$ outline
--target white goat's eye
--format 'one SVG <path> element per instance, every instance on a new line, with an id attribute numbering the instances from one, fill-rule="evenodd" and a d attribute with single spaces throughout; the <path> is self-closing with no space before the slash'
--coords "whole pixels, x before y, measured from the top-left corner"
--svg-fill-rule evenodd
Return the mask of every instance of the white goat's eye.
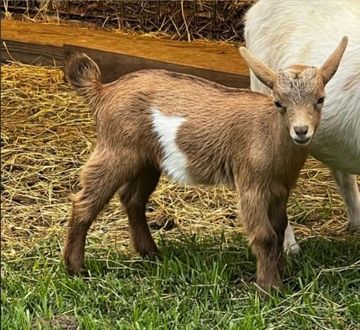
<path id="1" fill-rule="evenodd" d="M 317 102 L 319 104 L 323 104 L 324 102 L 325 97 L 320 97 Z"/>

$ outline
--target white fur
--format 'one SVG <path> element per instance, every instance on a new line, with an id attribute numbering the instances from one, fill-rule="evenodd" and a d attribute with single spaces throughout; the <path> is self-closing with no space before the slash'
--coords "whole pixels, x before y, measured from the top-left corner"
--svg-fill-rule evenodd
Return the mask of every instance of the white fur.
<path id="1" fill-rule="evenodd" d="M 338 71 L 326 87 L 326 97 L 322 113 L 322 118 L 320 126 L 314 136 L 311 146 L 311 155 L 328 165 L 332 169 L 346 204 L 351 228 L 360 228 L 360 196 L 355 177 L 349 174 L 360 174 L 360 0 L 352 0 L 332 1 L 326 0 L 300 1 L 259 0 L 246 14 L 245 32 L 246 46 L 255 56 L 275 70 L 288 67 L 293 64 L 302 64 L 320 66 L 326 59 L 329 53 L 334 50 L 340 39 L 346 34 L 349 38 L 349 43 L 340 64 Z M 270 94 L 270 90 L 257 80 L 251 72 L 251 89 Z M 288 247 L 297 243 L 290 227 L 288 227 L 286 238 L 290 240 L 284 243 Z"/>
<path id="2" fill-rule="evenodd" d="M 186 155 L 180 150 L 176 143 L 177 133 L 180 127 L 186 120 L 185 118 L 178 116 L 170 116 L 164 115 L 156 106 L 151 108 L 154 131 L 158 135 L 160 143 L 163 149 L 164 155 L 161 165 L 162 169 L 166 175 L 170 177 L 170 178 L 183 184 L 191 184 L 192 180 L 187 170 L 188 162 Z"/>
<path id="3" fill-rule="evenodd" d="M 352 231 L 360 231 L 360 194 L 356 180 L 355 176 L 351 175 L 345 174 L 339 171 L 335 171 L 333 174 L 336 180 L 336 181 L 340 188 L 340 192 L 347 206 L 347 210 L 349 218 L 349 229 Z"/>
<path id="4" fill-rule="evenodd" d="M 289 225 L 288 225 L 285 231 L 284 242 L 283 244 L 284 250 L 287 253 L 293 253 L 295 254 L 299 252 L 300 250 L 300 248 L 295 239 L 295 236 L 292 227 Z"/>

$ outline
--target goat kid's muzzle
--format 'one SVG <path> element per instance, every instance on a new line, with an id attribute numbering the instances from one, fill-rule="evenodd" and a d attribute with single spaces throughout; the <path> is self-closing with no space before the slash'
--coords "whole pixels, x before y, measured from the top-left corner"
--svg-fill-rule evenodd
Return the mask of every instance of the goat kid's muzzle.
<path id="1" fill-rule="evenodd" d="M 306 146 L 311 142 L 313 135 L 313 130 L 306 125 L 302 125 L 304 126 L 296 126 L 292 127 L 290 134 L 293 140 L 296 145 L 305 146 Z"/>

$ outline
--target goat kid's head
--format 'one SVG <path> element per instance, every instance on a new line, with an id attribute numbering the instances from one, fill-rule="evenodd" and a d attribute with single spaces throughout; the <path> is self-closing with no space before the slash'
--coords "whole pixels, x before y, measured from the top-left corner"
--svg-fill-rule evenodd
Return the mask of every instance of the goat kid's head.
<path id="1" fill-rule="evenodd" d="M 339 45 L 320 68 L 303 65 L 293 65 L 286 69 L 282 69 L 277 72 L 275 72 L 253 56 L 246 48 L 242 47 L 239 49 L 241 54 L 257 78 L 268 87 L 272 89 L 274 104 L 275 108 L 283 115 L 288 127 L 290 135 L 295 144 L 305 146 L 309 144 L 320 122 L 321 112 L 325 97 L 324 87 L 337 71 L 341 59 L 347 45 L 348 37 L 343 37 Z"/>

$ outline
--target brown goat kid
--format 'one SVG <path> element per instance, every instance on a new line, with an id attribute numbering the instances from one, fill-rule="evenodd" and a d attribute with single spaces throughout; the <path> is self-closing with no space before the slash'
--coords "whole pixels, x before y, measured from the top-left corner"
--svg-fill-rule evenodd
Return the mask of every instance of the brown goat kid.
<path id="1" fill-rule="evenodd" d="M 145 213 L 145 207 L 150 195 L 156 189 L 161 173 L 184 184 L 225 184 L 236 189 L 240 203 L 240 211 L 253 252 L 257 259 L 257 282 L 264 290 L 281 284 L 284 232 L 288 222 L 286 208 L 288 197 L 308 154 L 308 145 L 319 123 L 321 110 L 324 99 L 324 86 L 335 73 L 347 44 L 346 36 L 320 69 L 298 64 L 276 73 L 253 57 L 244 47 L 240 52 L 257 77 L 267 86 L 273 89 L 273 99 L 265 95 L 241 89 L 229 88 L 197 77 L 160 70 L 144 70 L 129 74 L 107 85 L 100 82 L 100 71 L 96 63 L 84 54 L 75 54 L 65 64 L 65 77 L 87 101 L 95 118 L 97 133 L 97 143 L 94 151 L 81 173 L 82 190 L 73 196 L 73 208 L 64 253 L 65 264 L 70 273 L 78 273 L 84 269 L 84 249 L 87 232 L 97 215 L 117 191 L 127 213 L 132 241 L 137 252 L 144 256 L 157 254 L 158 250 L 149 230 Z"/>

